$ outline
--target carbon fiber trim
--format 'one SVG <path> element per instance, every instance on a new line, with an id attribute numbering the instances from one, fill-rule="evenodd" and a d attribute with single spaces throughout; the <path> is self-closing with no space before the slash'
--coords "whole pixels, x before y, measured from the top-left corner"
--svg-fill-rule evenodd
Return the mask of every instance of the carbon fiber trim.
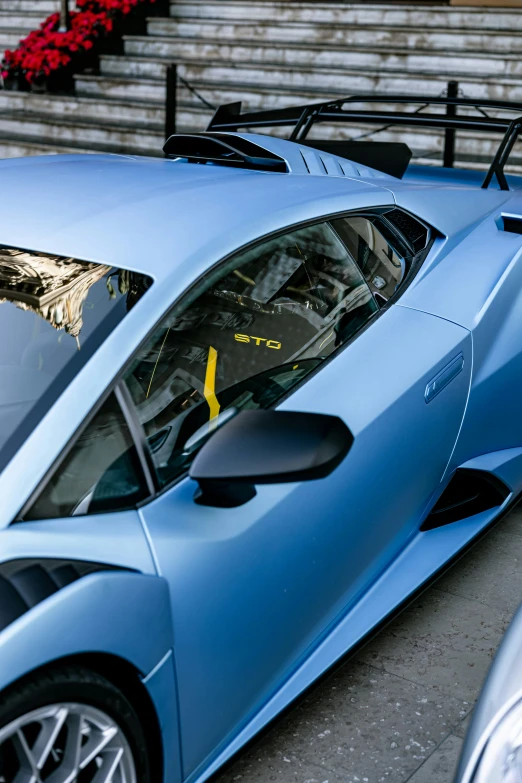
<path id="1" fill-rule="evenodd" d="M 104 571 L 125 570 L 111 565 L 81 561 L 46 559 L 22 559 L 0 563 L 0 632 L 26 612 L 63 588 L 89 574 Z"/>

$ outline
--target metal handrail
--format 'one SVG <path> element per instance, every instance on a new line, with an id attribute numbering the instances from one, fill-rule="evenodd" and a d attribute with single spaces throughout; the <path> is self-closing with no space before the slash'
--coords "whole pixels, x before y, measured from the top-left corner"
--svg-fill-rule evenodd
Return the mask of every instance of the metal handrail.
<path id="1" fill-rule="evenodd" d="M 68 0 L 60 0 L 60 22 L 58 30 L 60 32 L 67 32 L 70 28 L 70 16 L 69 5 Z"/>

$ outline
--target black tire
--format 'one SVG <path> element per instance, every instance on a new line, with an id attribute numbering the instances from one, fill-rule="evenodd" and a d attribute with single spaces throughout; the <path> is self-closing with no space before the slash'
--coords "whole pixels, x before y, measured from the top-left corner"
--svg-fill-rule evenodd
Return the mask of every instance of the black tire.
<path id="1" fill-rule="evenodd" d="M 106 678 L 81 666 L 69 665 L 60 668 L 52 668 L 37 672 L 5 690 L 0 696 L 0 731 L 14 721 L 31 712 L 50 705 L 65 703 L 76 703 L 90 706 L 102 711 L 116 723 L 125 737 L 132 753 L 138 783 L 152 783 L 150 761 L 146 737 L 135 709 L 125 695 Z M 2 759 L 4 755 L 0 746 L 0 783 L 11 783 L 8 777 L 2 777 Z"/>

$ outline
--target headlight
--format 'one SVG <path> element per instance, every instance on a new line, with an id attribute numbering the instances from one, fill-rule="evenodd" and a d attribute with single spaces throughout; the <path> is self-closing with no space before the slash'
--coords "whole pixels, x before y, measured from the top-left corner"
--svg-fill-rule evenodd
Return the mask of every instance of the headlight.
<path id="1" fill-rule="evenodd" d="M 475 774 L 472 779 L 473 783 L 522 783 L 522 700 L 514 705 L 495 728 L 487 742 L 476 769 Z"/>

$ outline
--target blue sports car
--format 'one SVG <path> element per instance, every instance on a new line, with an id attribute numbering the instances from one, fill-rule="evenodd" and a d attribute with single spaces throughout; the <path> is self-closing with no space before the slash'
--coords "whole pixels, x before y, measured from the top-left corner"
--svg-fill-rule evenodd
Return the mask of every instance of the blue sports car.
<path id="1" fill-rule="evenodd" d="M 166 159 L 95 155 L 6 160 L 0 164 L 3 197 L 0 224 L 0 779 L 1 783 L 198 783 L 206 779 L 317 678 L 365 637 L 503 513 L 522 491 L 522 179 L 504 169 L 522 123 L 507 118 L 521 106 L 487 102 L 479 109 L 463 99 L 436 99 L 430 112 L 401 110 L 408 100 L 395 96 L 389 112 L 358 108 L 355 100 L 244 115 L 237 104 L 219 109 L 208 133 L 172 135 L 165 144 Z M 335 122 L 418 126 L 446 133 L 445 168 L 410 164 L 411 150 L 401 143 L 312 139 L 307 132 Z M 451 168 L 456 130 L 503 135 L 488 173 Z M 291 140 L 236 131 L 292 125 Z"/>

